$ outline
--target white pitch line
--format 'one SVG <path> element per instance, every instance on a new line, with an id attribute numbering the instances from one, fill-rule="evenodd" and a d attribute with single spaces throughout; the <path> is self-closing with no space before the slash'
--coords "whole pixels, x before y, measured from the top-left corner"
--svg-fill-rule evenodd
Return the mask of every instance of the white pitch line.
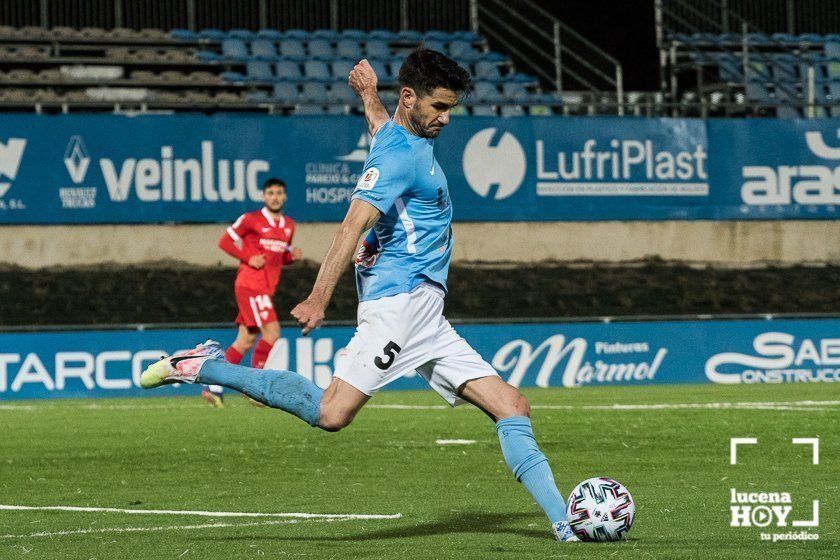
<path id="1" fill-rule="evenodd" d="M 438 445 L 469 445 L 477 443 L 477 440 L 459 439 L 439 439 L 434 442 Z"/>
<path id="2" fill-rule="evenodd" d="M 119 527 L 95 529 L 79 529 L 64 531 L 42 532 L 16 535 L 12 534 L 0 535 L 0 539 L 10 539 L 66 536 L 87 534 L 118 533 L 152 532 L 182 530 L 194 530 L 198 529 L 267 526 L 299 523 L 299 520 L 271 520 L 255 522 L 235 523 L 215 523 L 192 525 L 176 525 L 149 527 Z M 312 520 L 316 522 L 326 522 L 339 521 L 343 519 L 332 519 L 328 520 Z"/>
<path id="3" fill-rule="evenodd" d="M 392 404 L 372 404 L 364 406 L 367 408 L 383 409 L 404 410 L 443 410 L 451 408 L 451 407 L 443 405 L 414 405 Z"/>
<path id="4" fill-rule="evenodd" d="M 703 409 L 777 410 L 822 411 L 830 407 L 840 406 L 840 400 L 818 401 L 804 401 L 748 402 L 677 403 L 643 404 L 566 405 L 545 405 L 533 404 L 531 408 L 535 409 L 558 410 L 623 410 L 627 411 L 638 410 Z M 180 410 L 186 408 L 207 408 L 202 405 L 192 405 L 180 403 L 170 404 L 116 404 L 108 405 L 90 404 L 78 405 L 73 408 L 83 410 Z M 376 409 L 416 411 L 447 410 L 451 407 L 444 405 L 371 404 L 367 404 L 365 408 Z M 37 411 L 46 408 L 57 408 L 57 405 L 44 403 L 37 405 L 18 405 L 10 404 L 0 405 L 0 411 Z"/>
<path id="5" fill-rule="evenodd" d="M 263 517 L 309 519 L 356 519 L 365 520 L 388 519 L 398 519 L 402 517 L 402 513 L 392 514 L 324 514 L 302 513 L 269 513 L 247 512 L 226 512 L 179 510 L 151 510 L 96 507 L 62 506 L 33 506 L 11 505 L 0 505 L 0 510 L 21 511 L 56 511 L 102 513 L 117 513 L 147 515 L 182 515 L 208 517 Z"/>

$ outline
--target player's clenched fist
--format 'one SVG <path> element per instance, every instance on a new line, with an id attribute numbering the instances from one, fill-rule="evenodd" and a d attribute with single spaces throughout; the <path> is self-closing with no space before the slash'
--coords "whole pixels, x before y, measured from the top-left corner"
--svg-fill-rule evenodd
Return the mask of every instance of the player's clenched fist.
<path id="1" fill-rule="evenodd" d="M 367 60 L 363 59 L 354 67 L 349 76 L 349 84 L 354 91 L 361 96 L 364 93 L 376 92 L 378 79 L 375 72 Z"/>
<path id="2" fill-rule="evenodd" d="M 291 315 L 295 318 L 302 329 L 302 334 L 305 335 L 321 325 L 325 316 L 323 305 L 311 299 L 307 299 L 300 303 L 291 311 Z"/>

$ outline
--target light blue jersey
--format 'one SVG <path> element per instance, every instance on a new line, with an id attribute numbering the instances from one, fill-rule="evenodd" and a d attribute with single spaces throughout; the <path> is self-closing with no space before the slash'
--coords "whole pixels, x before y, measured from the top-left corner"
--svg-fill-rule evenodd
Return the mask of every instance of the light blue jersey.
<path id="1" fill-rule="evenodd" d="M 367 301 L 409 292 L 424 282 L 431 282 L 445 291 L 452 246 L 451 220 L 452 211 L 446 178 L 433 153 L 433 140 L 413 135 L 391 119 L 376 132 L 362 175 L 352 195 L 352 199 L 364 200 L 375 207 L 383 214 L 373 228 L 380 245 L 379 256 L 372 266 L 356 265 L 357 288 L 360 301 Z"/>

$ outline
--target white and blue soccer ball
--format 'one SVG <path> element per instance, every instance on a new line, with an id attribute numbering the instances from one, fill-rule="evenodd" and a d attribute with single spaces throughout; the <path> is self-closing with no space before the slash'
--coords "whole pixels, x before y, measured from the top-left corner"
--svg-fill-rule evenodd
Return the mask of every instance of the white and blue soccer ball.
<path id="1" fill-rule="evenodd" d="M 569 497 L 567 504 L 567 516 L 570 527 L 578 538 L 583 541 L 607 542 L 625 539 L 633 523 L 635 515 L 635 506 L 632 496 L 622 484 L 609 478 L 597 477 L 585 480 L 576 486 Z"/>

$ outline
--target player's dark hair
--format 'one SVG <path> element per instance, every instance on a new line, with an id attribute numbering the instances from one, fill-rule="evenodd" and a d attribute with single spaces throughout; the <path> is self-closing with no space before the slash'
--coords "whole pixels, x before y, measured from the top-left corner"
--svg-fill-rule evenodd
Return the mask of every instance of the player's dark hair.
<path id="1" fill-rule="evenodd" d="M 471 81 L 469 73 L 456 62 L 439 52 L 427 49 L 421 46 L 405 58 L 400 69 L 398 79 L 401 86 L 411 88 L 422 98 L 438 87 L 452 90 L 459 98 L 469 89 Z"/>
<path id="2" fill-rule="evenodd" d="M 286 190 L 286 183 L 280 179 L 276 178 L 269 178 L 263 183 L 262 190 L 264 191 L 269 188 L 274 186 L 278 186 L 282 187 Z"/>

